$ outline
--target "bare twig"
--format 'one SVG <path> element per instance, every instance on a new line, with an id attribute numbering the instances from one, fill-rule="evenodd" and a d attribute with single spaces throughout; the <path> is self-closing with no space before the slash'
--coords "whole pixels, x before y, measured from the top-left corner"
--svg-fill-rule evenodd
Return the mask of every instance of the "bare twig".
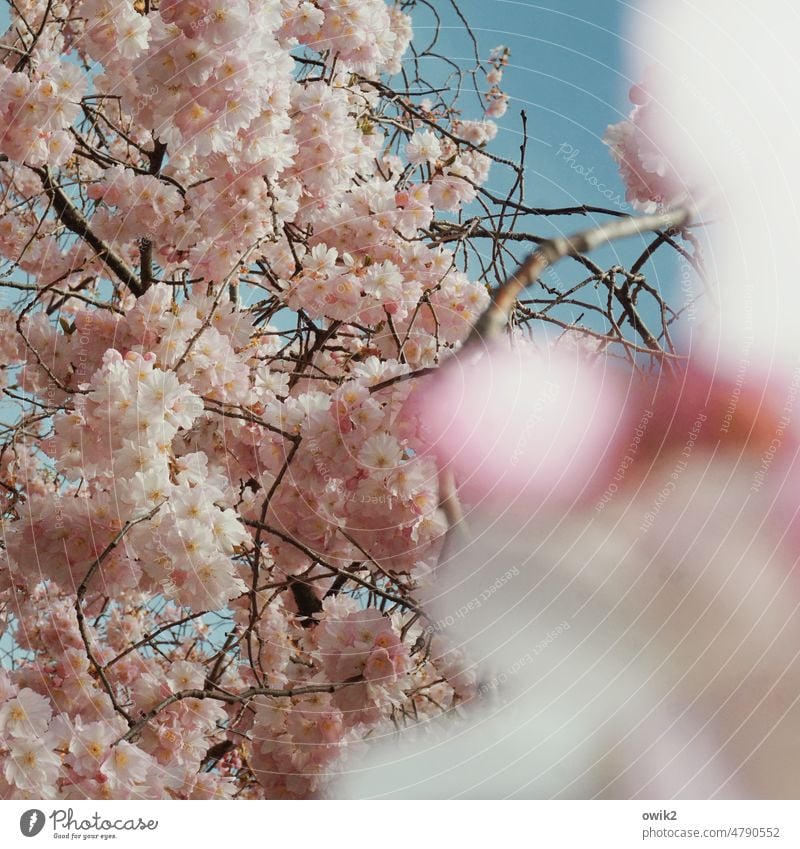
<path id="1" fill-rule="evenodd" d="M 113 252 L 111 248 L 93 232 L 83 215 L 72 203 L 60 187 L 52 181 L 48 169 L 35 167 L 31 169 L 40 177 L 45 190 L 52 202 L 53 207 L 59 219 L 67 228 L 80 237 L 95 250 L 96 254 L 114 273 L 117 277 L 137 298 L 145 291 L 139 279 L 123 260 Z"/>
<path id="2" fill-rule="evenodd" d="M 646 232 L 671 229 L 686 224 L 690 217 L 690 208 L 681 207 L 670 211 L 637 217 L 627 217 L 608 222 L 598 227 L 579 232 L 571 237 L 558 237 L 545 242 L 532 252 L 514 272 L 493 291 L 490 306 L 483 313 L 473 327 L 463 346 L 462 351 L 468 350 L 477 343 L 498 335 L 503 330 L 520 293 L 535 281 L 545 268 L 562 258 L 588 252 L 607 242 Z"/>

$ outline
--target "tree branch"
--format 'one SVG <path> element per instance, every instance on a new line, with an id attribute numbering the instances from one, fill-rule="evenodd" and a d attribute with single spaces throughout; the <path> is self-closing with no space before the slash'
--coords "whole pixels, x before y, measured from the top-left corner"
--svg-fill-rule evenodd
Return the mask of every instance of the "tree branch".
<path id="1" fill-rule="evenodd" d="M 535 281 L 543 270 L 562 258 L 588 252 L 610 241 L 646 232 L 668 230 L 685 225 L 689 221 L 691 214 L 689 207 L 680 207 L 675 210 L 637 217 L 627 217 L 610 221 L 598 227 L 581 231 L 570 237 L 558 237 L 544 242 L 522 262 L 520 266 L 493 291 L 490 305 L 477 320 L 460 351 L 465 351 L 480 341 L 484 341 L 500 334 L 504 328 L 520 293 Z"/>
<path id="2" fill-rule="evenodd" d="M 41 168 L 33 167 L 32 170 L 40 177 L 44 188 L 61 223 L 91 246 L 97 254 L 131 292 L 139 298 L 147 288 L 123 259 L 116 255 L 109 246 L 92 231 L 87 221 L 82 214 L 71 202 L 60 186 L 53 182 L 46 167 Z"/>

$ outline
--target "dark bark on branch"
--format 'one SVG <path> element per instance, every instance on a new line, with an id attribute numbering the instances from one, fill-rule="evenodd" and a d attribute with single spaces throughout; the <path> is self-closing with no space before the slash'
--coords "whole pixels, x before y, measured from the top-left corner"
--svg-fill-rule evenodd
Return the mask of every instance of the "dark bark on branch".
<path id="1" fill-rule="evenodd" d="M 91 246 L 99 257 L 125 286 L 137 297 L 143 295 L 147 288 L 123 260 L 113 252 L 109 246 L 93 232 L 82 214 L 72 203 L 60 187 L 53 182 L 47 168 L 32 168 L 42 181 L 43 186 L 61 223 Z"/>
<path id="2" fill-rule="evenodd" d="M 646 232 L 668 230 L 685 225 L 690 219 L 689 207 L 681 207 L 674 210 L 645 216 L 620 218 L 606 223 L 598 227 L 579 232 L 571 237 L 558 237 L 542 243 L 538 249 L 531 253 L 513 273 L 494 290 L 491 303 L 474 325 L 461 350 L 465 351 L 480 341 L 485 341 L 499 334 L 504 328 L 519 295 L 527 286 L 531 285 L 546 268 L 562 258 L 582 254 L 610 241 Z"/>

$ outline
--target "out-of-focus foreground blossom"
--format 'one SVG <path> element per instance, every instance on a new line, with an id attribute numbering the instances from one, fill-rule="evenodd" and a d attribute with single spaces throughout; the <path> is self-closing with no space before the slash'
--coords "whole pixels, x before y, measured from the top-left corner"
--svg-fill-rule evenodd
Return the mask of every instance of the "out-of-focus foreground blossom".
<path id="1" fill-rule="evenodd" d="M 622 388 L 612 374 L 579 401 L 593 411 L 583 422 L 569 421 L 560 453 L 549 418 L 530 434 L 550 454 L 533 468 L 535 485 L 517 479 L 517 495 L 528 498 L 529 518 L 521 521 L 512 492 L 501 502 L 465 500 L 466 525 L 450 533 L 448 560 L 428 589 L 438 631 L 474 659 L 478 693 L 460 726 L 444 729 L 429 722 L 415 742 L 389 742 L 341 788 L 344 795 L 500 797 L 783 798 L 795 796 L 800 782 L 800 603 L 797 406 L 800 381 L 795 272 L 800 182 L 795 165 L 800 137 L 793 103 L 800 81 L 796 52 L 800 17 L 785 1 L 769 11 L 721 2 L 650 4 L 630 17 L 639 68 L 650 66 L 644 85 L 633 88 L 634 113 L 608 135 L 631 197 L 644 208 L 702 199 L 709 280 L 721 306 L 693 347 L 691 366 L 681 378 L 662 377 L 656 389 Z M 444 425 L 437 411 L 431 426 L 465 433 L 468 446 L 492 442 L 505 426 L 499 408 L 516 413 L 521 382 L 498 357 L 486 363 L 491 409 L 480 408 L 484 380 L 471 396 L 456 376 L 442 390 L 466 393 Z M 592 468 L 611 468 L 591 492 L 570 474 L 576 500 L 571 510 L 549 509 L 545 484 L 560 485 L 558 474 L 536 478 L 536 469 L 571 469 L 581 434 L 606 433 L 609 420 L 619 422 L 607 447 L 600 446 Z M 510 482 L 502 462 L 483 487 Z M 541 380 L 530 360 L 532 397 Z M 626 397 L 624 415 L 613 409 L 621 391 Z M 490 469 L 489 450 L 476 467 Z"/>
<path id="2" fill-rule="evenodd" d="M 606 449 L 627 422 L 626 391 L 608 361 L 591 357 L 590 350 L 579 347 L 545 346 L 538 348 L 524 341 L 512 346 L 501 343 L 491 346 L 479 356 L 455 357 L 410 397 L 403 414 L 419 435 L 419 450 L 434 455 L 441 473 L 451 473 L 458 484 L 459 493 L 473 508 L 489 509 L 499 501 L 507 510 L 511 503 L 524 516 L 544 502 L 567 507 L 608 475 Z"/>
<path id="3" fill-rule="evenodd" d="M 663 107 L 659 95 L 659 83 L 662 79 L 650 70 L 646 80 L 632 86 L 628 95 L 633 107 L 628 118 L 608 128 L 604 139 L 620 169 L 621 176 L 626 186 L 626 199 L 643 212 L 651 212 L 660 207 L 668 207 L 686 198 L 688 187 L 682 174 L 668 156 L 669 145 L 663 138 L 660 111 Z"/>
<path id="4" fill-rule="evenodd" d="M 473 660 L 478 689 L 461 722 L 449 727 L 427 722 L 414 742 L 388 742 L 340 787 L 351 796 L 639 798 L 791 797 L 800 779 L 798 735 L 800 671 L 800 572 L 796 564 L 800 530 L 796 516 L 797 469 L 788 462 L 797 453 L 782 395 L 751 387 L 737 393 L 735 384 L 696 364 L 681 381 L 665 379 L 654 391 L 630 391 L 626 422 L 615 431 L 605 458 L 613 472 L 565 512 L 563 502 L 542 506 L 528 487 L 529 519 L 520 519 L 520 505 L 501 499 L 466 511 L 469 533 L 455 533 L 446 559 L 428 588 L 428 607 L 440 638 Z"/>

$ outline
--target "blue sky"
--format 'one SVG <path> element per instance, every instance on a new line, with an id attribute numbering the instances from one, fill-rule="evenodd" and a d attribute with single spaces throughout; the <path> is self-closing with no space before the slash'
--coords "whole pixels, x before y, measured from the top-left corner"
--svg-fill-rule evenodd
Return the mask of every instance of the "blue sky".
<path id="1" fill-rule="evenodd" d="M 624 196 L 624 191 L 601 137 L 608 125 L 622 119 L 629 110 L 627 93 L 632 81 L 626 78 L 623 33 L 626 5 L 613 0 L 558 0 L 557 4 L 543 5 L 527 0 L 459 0 L 459 8 L 472 27 L 484 55 L 495 45 L 504 44 L 511 48 L 511 59 L 502 86 L 511 98 L 508 114 L 501 120 L 501 131 L 493 145 L 493 151 L 510 158 L 517 156 L 521 139 L 519 109 L 527 111 L 530 138 L 528 151 L 527 200 L 532 205 L 573 205 L 577 203 L 607 205 L 580 174 L 557 152 L 566 143 L 579 152 L 574 159 L 608 188 Z M 471 48 L 452 12 L 447 14 L 444 35 L 451 57 L 468 63 Z M 414 30 L 421 35 L 424 27 L 421 14 Z M 448 4 L 439 0 L 439 5 L 446 9 Z"/>
<path id="2" fill-rule="evenodd" d="M 469 21 L 484 56 L 496 45 L 503 44 L 511 48 L 511 58 L 501 86 L 510 96 L 508 113 L 499 121 L 500 129 L 491 151 L 508 158 L 518 158 L 521 139 L 520 109 L 527 113 L 528 135 L 525 200 L 528 205 L 553 207 L 587 205 L 614 208 L 629 214 L 636 212 L 624 201 L 625 189 L 602 138 L 608 125 L 624 119 L 632 108 L 627 93 L 635 80 L 628 76 L 632 52 L 625 36 L 635 5 L 615 0 L 564 0 L 543 4 L 528 0 L 458 0 L 458 7 L 465 19 Z M 467 66 L 473 48 L 448 0 L 436 0 L 444 22 L 442 42 L 449 58 Z M 639 238 L 595 252 L 593 256 L 601 265 L 630 264 L 645 243 Z M 527 227 L 544 236 L 591 226 L 592 218 L 572 216 L 553 220 L 529 219 Z M 663 252 L 645 269 L 654 285 L 671 287 L 677 264 L 669 252 Z M 431 24 L 431 18 L 420 10 L 415 15 L 415 31 L 420 37 Z M 558 269 L 565 279 L 571 279 L 570 269 Z"/>
<path id="3" fill-rule="evenodd" d="M 491 145 L 492 152 L 510 159 L 518 159 L 522 137 L 520 111 L 527 113 L 528 140 L 525 175 L 525 202 L 533 207 L 599 206 L 630 214 L 637 212 L 625 202 L 625 189 L 602 138 L 608 125 L 620 121 L 630 113 L 629 89 L 637 80 L 628 77 L 634 51 L 624 36 L 637 5 L 614 0 L 559 0 L 546 4 L 525 0 L 457 0 L 458 9 L 471 26 L 483 59 L 493 47 L 503 44 L 512 50 L 501 88 L 510 96 L 509 110 L 499 121 L 500 131 Z M 440 51 L 463 67 L 470 67 L 474 48 L 450 0 L 435 0 L 442 21 Z M 643 269 L 651 285 L 665 293 L 671 301 L 681 301 L 677 257 L 669 248 L 660 250 Z M 603 215 L 522 219 L 516 227 L 544 236 L 568 234 L 608 219 Z M 640 236 L 596 250 L 591 257 L 604 268 L 616 265 L 630 266 L 652 237 Z M 585 278 L 585 269 L 567 260 L 547 272 L 549 283 L 567 287 Z M 433 32 L 433 17 L 420 5 L 413 15 L 415 34 L 420 43 Z M 638 304 L 642 318 L 654 328 L 658 326 L 656 304 L 648 298 Z M 488 187 L 500 190 L 506 185 L 507 171 L 496 165 Z M 560 319 L 577 319 L 578 307 L 560 313 Z M 591 289 L 583 290 L 584 299 L 591 300 Z M 607 330 L 607 326 L 592 322 L 595 329 Z M 600 291 L 593 297 L 606 299 Z M 694 281 L 687 292 L 693 294 Z"/>

